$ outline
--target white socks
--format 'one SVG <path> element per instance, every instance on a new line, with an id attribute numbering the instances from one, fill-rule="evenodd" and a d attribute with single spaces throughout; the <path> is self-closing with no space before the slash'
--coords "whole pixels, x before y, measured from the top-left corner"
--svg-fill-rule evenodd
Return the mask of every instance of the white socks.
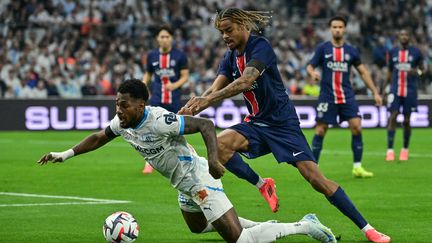
<path id="1" fill-rule="evenodd" d="M 257 222 L 253 221 L 240 217 L 238 217 L 241 227 L 247 229 L 245 228 L 250 228 L 258 225 L 262 223 L 261 222 Z M 200 233 L 214 232 L 216 231 L 212 224 L 207 224 L 206 228 Z"/>
<path id="2" fill-rule="evenodd" d="M 309 231 L 309 226 L 307 222 L 285 223 L 271 223 L 265 222 L 250 228 L 243 229 L 241 234 L 236 243 L 245 243 L 254 242 L 258 243 L 265 242 L 272 242 L 276 240 L 289 235 L 298 234 L 307 234 Z"/>
<path id="3" fill-rule="evenodd" d="M 363 228 L 360 230 L 364 233 L 365 233 L 369 230 L 371 229 L 375 229 L 369 224 L 368 224 Z"/>
<path id="4" fill-rule="evenodd" d="M 259 179 L 255 186 L 258 188 L 256 189 L 259 189 L 263 186 L 265 182 L 264 182 L 263 178 L 259 177 Z"/>

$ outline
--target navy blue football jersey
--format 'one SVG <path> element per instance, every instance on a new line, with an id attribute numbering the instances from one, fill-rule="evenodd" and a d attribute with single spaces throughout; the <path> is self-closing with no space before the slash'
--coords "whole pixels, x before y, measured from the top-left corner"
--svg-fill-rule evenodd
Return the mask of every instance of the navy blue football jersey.
<path id="1" fill-rule="evenodd" d="M 361 64 L 359 52 L 356 48 L 346 43 L 340 47 L 336 47 L 329 41 L 327 41 L 318 45 L 312 58 L 309 63 L 315 68 L 320 66 L 322 69 L 322 76 L 320 84 L 320 90 L 319 102 L 333 103 L 338 104 L 343 104 L 354 100 L 354 95 L 350 80 L 351 65 L 357 66 Z"/>
<path id="2" fill-rule="evenodd" d="M 151 92 L 150 104 L 154 106 L 172 104 L 176 104 L 180 105 L 181 101 L 181 89 L 177 89 L 173 91 L 166 89 L 166 85 L 170 82 L 177 82 L 180 78 L 180 70 L 188 68 L 187 59 L 186 55 L 178 49 L 174 48 L 168 53 L 160 53 L 158 49 L 155 49 L 150 52 L 147 57 L 147 72 L 152 73 Z"/>
<path id="3" fill-rule="evenodd" d="M 389 69 L 392 73 L 392 77 L 391 92 L 395 95 L 403 97 L 417 97 L 417 83 L 418 75 L 410 75 L 409 72 L 411 69 L 415 69 L 422 65 L 423 60 L 423 56 L 420 50 L 410 45 L 407 49 L 402 49 L 398 47 L 394 48 L 390 51 L 389 64 Z"/>
<path id="4" fill-rule="evenodd" d="M 248 91 L 243 92 L 243 97 L 250 115 L 245 117 L 245 121 L 257 124 L 262 124 L 274 126 L 279 126 L 289 124 L 299 124 L 298 118 L 295 109 L 286 92 L 277 66 L 277 58 L 268 40 L 260 36 L 250 35 L 243 53 L 239 53 L 235 50 L 228 50 L 220 64 L 218 74 L 226 76 L 231 82 L 240 77 L 248 63 L 252 60 L 258 61 L 265 65 L 265 68 L 252 86 Z"/>

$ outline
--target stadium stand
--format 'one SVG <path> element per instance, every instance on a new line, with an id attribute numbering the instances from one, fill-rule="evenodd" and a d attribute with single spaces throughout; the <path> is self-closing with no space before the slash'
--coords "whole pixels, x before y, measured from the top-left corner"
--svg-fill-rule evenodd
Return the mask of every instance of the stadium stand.
<path id="1" fill-rule="evenodd" d="M 45 1 L 33 0 L 25 1 L 3 0 L 0 5 L 0 98 L 34 98 L 43 99 L 48 97 L 79 98 L 84 96 L 113 95 L 122 80 L 132 77 L 141 78 L 144 72 L 147 52 L 156 46 L 152 33 L 160 23 L 169 23 L 175 30 L 175 45 L 187 53 L 190 63 L 190 82 L 183 88 L 186 95 L 201 94 L 213 79 L 225 47 L 212 25 L 212 18 L 217 10 L 230 6 L 248 9 L 273 11 L 272 26 L 262 31 L 271 40 L 280 59 L 279 64 L 287 90 L 295 95 L 316 95 L 316 84 L 307 78 L 305 67 L 316 44 L 330 37 L 326 19 L 336 14 L 345 15 L 349 20 L 348 29 L 348 41 L 360 47 L 367 64 L 378 87 L 384 81 L 387 52 L 396 42 L 396 33 L 402 26 L 412 31 L 412 43 L 421 49 L 424 55 L 427 69 L 419 86 L 419 94 L 432 94 L 432 25 L 426 23 L 432 23 L 432 1 L 374 0 L 354 0 L 350 1 L 326 0 L 259 1 L 255 0 L 170 0 L 166 1 L 150 0 L 99 0 L 51 0 Z M 368 95 L 363 83 L 354 73 L 353 81 L 356 93 Z"/>

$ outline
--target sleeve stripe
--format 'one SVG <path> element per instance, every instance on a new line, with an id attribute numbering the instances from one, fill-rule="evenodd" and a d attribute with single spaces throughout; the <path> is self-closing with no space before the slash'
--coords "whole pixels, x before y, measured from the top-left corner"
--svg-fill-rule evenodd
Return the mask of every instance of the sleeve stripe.
<path id="1" fill-rule="evenodd" d="M 192 161 L 192 157 L 190 156 L 178 156 L 178 159 L 181 161 Z"/>
<path id="2" fill-rule="evenodd" d="M 184 120 L 184 116 L 179 116 L 180 120 L 180 127 L 179 134 L 182 135 L 184 134 L 184 125 L 185 127 Z"/>

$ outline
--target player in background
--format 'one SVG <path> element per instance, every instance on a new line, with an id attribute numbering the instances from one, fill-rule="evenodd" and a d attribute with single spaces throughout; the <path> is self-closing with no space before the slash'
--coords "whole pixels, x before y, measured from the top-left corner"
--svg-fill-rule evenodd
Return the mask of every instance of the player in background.
<path id="1" fill-rule="evenodd" d="M 315 215 L 309 214 L 297 223 L 278 223 L 273 221 L 263 222 L 255 222 L 239 217 L 225 193 L 220 178 L 224 172 L 224 168 L 217 160 L 217 145 L 215 127 L 210 120 L 188 116 L 177 115 L 159 107 L 145 106 L 149 95 L 146 85 L 138 79 L 130 79 L 122 83 L 119 88 L 116 99 L 116 115 L 111 121 L 108 127 L 87 137 L 72 148 L 63 152 L 52 152 L 42 156 L 38 163 L 43 165 L 49 162 L 63 162 L 73 156 L 85 153 L 99 148 L 119 136 L 129 143 L 158 171 L 165 177 L 170 180 L 171 185 L 178 190 L 178 200 L 184 219 L 192 233 L 203 233 L 216 231 L 228 242 L 271 242 L 288 235 L 297 234 L 307 234 L 322 242 L 336 242 L 335 238 L 330 229 L 321 224 Z M 191 147 L 189 147 L 183 134 L 199 133 L 202 135 L 207 149 L 208 160 L 197 155 Z"/>
<path id="2" fill-rule="evenodd" d="M 322 43 L 318 45 L 312 58 L 307 66 L 307 73 L 315 80 L 320 81 L 320 94 L 318 99 L 316 124 L 315 133 L 312 144 L 312 152 L 318 162 L 323 145 L 323 141 L 328 129 L 329 124 L 336 124 L 337 122 L 347 121 L 352 134 L 352 139 L 351 146 L 353 153 L 353 166 L 352 173 L 355 178 L 368 178 L 373 177 L 373 173 L 365 170 L 362 166 L 363 144 L 361 126 L 361 116 L 350 81 L 351 66 L 355 67 L 367 87 L 372 91 L 376 105 L 382 105 L 382 99 L 377 90 L 368 71 L 361 61 L 359 52 L 355 47 L 350 45 L 345 42 L 344 38 L 347 22 L 345 18 L 337 16 L 330 19 L 328 23 L 332 36 L 332 40 Z M 322 71 L 322 76 L 314 68 L 321 67 Z"/>
<path id="3" fill-rule="evenodd" d="M 396 128 L 396 119 L 401 107 L 404 116 L 403 127 L 403 147 L 400 152 L 399 160 L 403 161 L 408 160 L 408 148 L 411 134 L 410 119 L 411 113 L 417 111 L 417 81 L 424 71 L 423 60 L 423 56 L 420 50 L 410 44 L 410 37 L 408 31 L 404 29 L 401 29 L 398 35 L 400 46 L 393 48 L 390 52 L 388 65 L 389 69 L 384 87 L 385 88 L 391 81 L 390 93 L 387 98 L 387 104 L 390 115 L 388 120 L 387 139 L 387 145 L 386 161 L 393 161 L 395 158 L 393 147 Z"/>
<path id="4" fill-rule="evenodd" d="M 252 33 L 267 25 L 271 17 L 264 12 L 248 11 L 235 8 L 228 8 L 218 13 L 215 19 L 215 27 L 219 30 L 224 41 L 229 49 L 220 64 L 218 74 L 212 85 L 202 96 L 191 98 L 179 113 L 195 115 L 215 103 L 238 94 L 242 93 L 249 112 L 250 113 L 243 122 L 222 131 L 218 136 L 218 149 L 219 161 L 229 170 L 239 177 L 247 180 L 253 184 L 257 182 L 259 177 L 243 160 L 239 152 L 249 158 L 256 158 L 269 153 L 273 154 L 279 163 L 285 162 L 294 166 L 315 190 L 325 195 L 327 199 L 356 224 L 371 242 L 390 242 L 390 237 L 376 231 L 363 217 L 340 186 L 334 182 L 324 177 L 317 164 L 306 140 L 300 128 L 299 121 L 294 106 L 285 91 L 277 65 L 277 57 L 268 40 Z"/>
<path id="5" fill-rule="evenodd" d="M 150 89 L 151 94 L 150 101 L 150 106 L 160 106 L 171 112 L 177 113 L 181 107 L 181 88 L 188 80 L 189 76 L 188 61 L 185 54 L 173 46 L 173 31 L 170 27 L 163 25 L 156 31 L 156 39 L 159 47 L 149 52 L 147 56 L 147 65 L 145 73 L 142 80 Z M 153 172 L 153 169 L 149 163 L 146 163 L 142 173 L 148 174 Z"/>

